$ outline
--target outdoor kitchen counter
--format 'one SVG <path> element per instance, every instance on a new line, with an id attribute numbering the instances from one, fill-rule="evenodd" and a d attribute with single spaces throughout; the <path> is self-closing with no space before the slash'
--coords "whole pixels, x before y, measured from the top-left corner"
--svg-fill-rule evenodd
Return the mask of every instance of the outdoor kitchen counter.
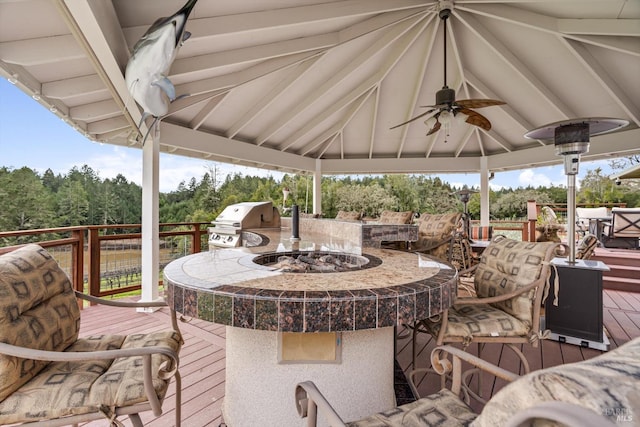
<path id="1" fill-rule="evenodd" d="M 271 331 L 304 332 L 349 331 L 387 327 L 429 317 L 441 312 L 452 304 L 452 295 L 456 294 L 457 279 L 456 270 L 449 265 L 420 254 L 377 248 L 345 248 L 342 242 L 319 235 L 305 235 L 298 244 L 300 251 L 337 251 L 368 257 L 370 267 L 346 272 L 312 273 L 296 273 L 282 272 L 273 267 L 254 263 L 254 259 L 265 253 L 292 252 L 292 244 L 288 230 L 262 230 L 258 232 L 269 241 L 263 246 L 223 249 L 219 248 L 181 258 L 170 263 L 163 271 L 168 302 L 175 310 L 188 316 L 236 327 Z"/>

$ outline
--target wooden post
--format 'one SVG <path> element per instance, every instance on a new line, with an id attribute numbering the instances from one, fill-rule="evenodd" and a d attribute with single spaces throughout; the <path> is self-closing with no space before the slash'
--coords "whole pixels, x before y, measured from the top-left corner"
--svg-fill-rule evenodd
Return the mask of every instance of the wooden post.
<path id="1" fill-rule="evenodd" d="M 526 241 L 532 242 L 536 242 L 536 234 L 535 227 L 537 220 L 538 213 L 537 209 L 537 205 L 535 200 L 528 200 L 527 203 L 528 230 L 528 240 Z"/>
<path id="2" fill-rule="evenodd" d="M 72 283 L 73 281 L 74 290 L 84 293 L 84 230 L 72 230 L 72 237 L 77 240 L 72 246 L 71 267 Z M 77 300 L 80 310 L 83 308 L 83 301 L 80 299 Z"/>
<path id="3" fill-rule="evenodd" d="M 202 238 L 201 238 L 204 233 L 200 228 L 200 224 L 198 223 L 193 223 L 192 226 L 194 228 L 193 239 L 192 249 L 192 253 L 197 253 L 201 252 L 202 247 L 201 246 Z"/>
<path id="4" fill-rule="evenodd" d="M 96 296 L 100 296 L 100 248 L 99 229 L 96 227 L 91 227 L 88 232 L 88 236 L 89 275 L 88 279 L 89 283 L 89 295 Z"/>

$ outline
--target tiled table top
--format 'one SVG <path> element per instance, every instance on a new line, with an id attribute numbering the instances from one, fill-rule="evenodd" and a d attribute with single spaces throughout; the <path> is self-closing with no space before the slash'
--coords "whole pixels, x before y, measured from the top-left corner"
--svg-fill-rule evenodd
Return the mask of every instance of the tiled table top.
<path id="1" fill-rule="evenodd" d="M 423 255 L 386 249 L 364 248 L 362 255 L 369 258 L 372 267 L 359 270 L 336 273 L 283 273 L 269 266 L 254 264 L 253 259 L 261 254 L 272 252 L 291 252 L 292 244 L 286 231 L 259 231 L 268 238 L 268 245 L 250 248 L 217 249 L 184 257 L 170 263 L 163 272 L 169 304 L 184 315 L 236 327 L 264 330 L 293 332 L 348 331 L 386 327 L 432 316 L 449 307 L 456 292 L 457 280 L 455 268 Z M 322 251 L 338 248 L 345 252 L 352 252 L 333 237 L 328 244 L 324 235 L 304 235 L 299 247 L 300 251 L 312 249 Z"/>

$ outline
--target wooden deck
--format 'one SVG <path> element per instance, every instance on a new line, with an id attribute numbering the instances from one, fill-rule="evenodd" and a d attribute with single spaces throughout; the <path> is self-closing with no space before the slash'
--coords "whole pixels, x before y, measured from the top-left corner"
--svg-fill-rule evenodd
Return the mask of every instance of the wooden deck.
<path id="1" fill-rule="evenodd" d="M 189 427 L 210 426 L 217 427 L 222 423 L 221 406 L 224 395 L 225 367 L 225 327 L 203 321 L 192 319 L 180 324 L 186 342 L 181 352 L 181 372 L 183 381 L 182 424 Z M 81 335 L 144 332 L 162 329 L 170 325 L 168 313 L 164 310 L 149 314 L 134 312 L 130 309 L 96 306 L 82 310 Z M 640 293 L 605 290 L 604 295 L 604 324 L 613 349 L 632 339 L 640 336 Z M 525 350 L 533 370 L 588 359 L 602 353 L 597 350 L 551 341 L 543 341 L 537 349 L 527 345 Z M 174 426 L 174 383 L 172 382 L 164 408 L 164 415 L 156 418 L 150 412 L 142 414 L 143 423 L 152 427 Z M 507 369 L 517 370 L 515 355 L 500 345 L 488 345 L 483 354 L 487 359 Z M 398 340 L 397 360 L 404 371 L 411 369 L 411 339 Z M 435 344 L 427 334 L 421 334 L 419 344 L 421 354 L 418 366 L 427 366 L 427 356 Z M 439 381 L 426 378 L 420 383 L 419 390 L 422 396 L 436 389 Z M 484 394 L 494 393 L 505 384 L 485 380 Z M 94 422 L 83 425 L 92 426 L 104 426 L 106 422 Z M 281 396 L 284 400 L 293 402 L 293 387 L 290 396 Z M 124 418 L 124 426 L 131 426 L 130 420 Z"/>

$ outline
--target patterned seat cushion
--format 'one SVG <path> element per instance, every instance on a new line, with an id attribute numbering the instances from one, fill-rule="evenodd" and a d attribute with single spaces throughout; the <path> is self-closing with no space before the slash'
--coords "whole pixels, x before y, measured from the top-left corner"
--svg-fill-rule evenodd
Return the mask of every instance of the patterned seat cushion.
<path id="1" fill-rule="evenodd" d="M 147 401 L 143 385 L 142 357 L 130 357 L 113 360 L 95 360 L 79 362 L 59 362 L 51 363 L 41 372 L 19 390 L 0 403 L 0 424 L 8 424 L 97 412 L 101 406 L 109 408 L 126 406 Z M 173 331 L 164 331 L 147 334 L 97 336 L 82 338 L 66 350 L 81 352 L 157 346 L 179 351 L 181 345 L 179 335 Z M 154 388 L 159 398 L 164 398 L 169 381 L 154 377 Z M 160 364 L 166 362 L 168 358 L 158 355 L 152 355 L 152 372 L 156 372 Z M 51 391 L 55 386 L 55 394 Z"/>
<path id="2" fill-rule="evenodd" d="M 493 235 L 493 226 L 473 226 L 470 231 L 471 235 L 470 238 L 473 240 L 491 240 Z"/>
<path id="3" fill-rule="evenodd" d="M 77 340 L 79 328 L 80 315 L 74 292 L 68 277 L 46 250 L 37 245 L 28 245 L 11 252 L 0 256 L 0 342 L 30 348 L 52 351 L 62 351 Z M 39 373 L 46 366 L 47 362 L 32 360 L 0 355 L 0 402 Z"/>
<path id="4" fill-rule="evenodd" d="M 544 402 L 557 401 L 579 405 L 620 425 L 635 425 L 640 417 L 640 337 L 612 351 L 582 362 L 562 365 L 533 372 L 507 385 L 492 397 L 472 425 L 478 427 L 492 427 L 506 424 L 511 417 L 518 412 Z M 539 422 L 532 424 L 538 426 L 551 424 Z"/>
<path id="5" fill-rule="evenodd" d="M 454 427 L 468 426 L 475 419 L 476 414 L 454 394 L 450 390 L 444 389 L 439 392 L 420 399 L 414 402 L 400 406 L 388 411 L 376 414 L 365 419 L 346 424 L 350 427 L 381 427 L 385 426 L 412 427 L 427 427 L 431 426 Z"/>
<path id="6" fill-rule="evenodd" d="M 125 336 L 103 336 L 78 339 L 80 312 L 70 280 L 49 253 L 39 245 L 28 245 L 0 257 L 0 342 L 30 348 L 51 351 L 75 351 L 80 352 L 156 346 L 168 348 L 178 352 L 182 344 L 178 332 L 171 331 Z M 143 384 L 142 357 L 121 358 L 114 360 L 94 360 L 82 362 L 46 362 L 0 355 L 0 425 L 54 418 L 69 415 L 97 412 L 102 405 L 108 408 L 125 406 L 146 401 Z M 154 378 L 154 388 L 159 398 L 164 398 L 168 385 L 169 379 Z M 152 372 L 157 372 L 159 366 L 169 360 L 166 356 L 152 355 Z"/>
<path id="7" fill-rule="evenodd" d="M 577 246 L 575 255 L 576 259 L 581 259 L 586 260 L 590 259 L 593 253 L 599 242 L 597 237 L 592 234 L 586 234 L 580 241 Z"/>
<path id="8" fill-rule="evenodd" d="M 459 338 L 465 341 L 465 338 L 484 336 L 522 336 L 528 334 L 530 329 L 530 325 L 507 313 L 488 304 L 479 304 L 477 305 L 456 305 L 448 310 L 448 324 L 446 336 Z M 438 336 L 442 322 L 427 319 L 425 325 L 430 331 L 431 335 Z"/>
<path id="9" fill-rule="evenodd" d="M 345 211 L 339 210 L 335 218 L 335 219 L 340 220 L 359 220 L 362 218 L 362 214 L 360 212 L 350 211 Z"/>
<path id="10" fill-rule="evenodd" d="M 426 252 L 435 257 L 445 260 L 449 260 L 450 252 L 450 242 L 455 232 L 461 226 L 461 213 L 454 213 L 450 214 L 442 214 L 438 215 L 422 214 L 420 218 L 418 230 L 418 240 L 415 245 L 415 249 L 419 251 L 426 250 Z"/>
<path id="11" fill-rule="evenodd" d="M 551 242 L 523 242 L 505 238 L 493 240 L 483 252 L 480 263 L 477 268 L 474 280 L 474 286 L 479 298 L 501 295 L 515 291 L 532 283 L 540 277 L 549 247 L 555 244 Z M 491 304 L 493 306 L 530 325 L 532 321 L 532 300 L 535 290 L 531 290 L 506 301 Z"/>
<path id="12" fill-rule="evenodd" d="M 380 216 L 377 222 L 383 224 L 410 224 L 413 218 L 413 212 L 409 211 L 400 212 L 388 211 L 383 211 Z"/>

